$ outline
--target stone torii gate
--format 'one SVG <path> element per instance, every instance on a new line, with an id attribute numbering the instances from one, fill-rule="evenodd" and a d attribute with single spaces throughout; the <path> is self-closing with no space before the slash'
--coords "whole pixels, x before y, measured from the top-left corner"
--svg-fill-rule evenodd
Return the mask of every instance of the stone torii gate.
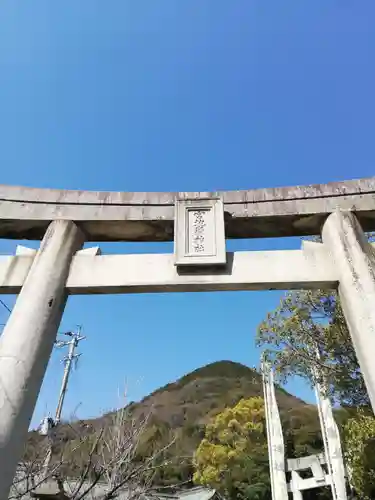
<path id="1" fill-rule="evenodd" d="M 348 325 L 373 407 L 375 403 L 375 255 L 363 232 L 375 230 L 375 178 L 326 185 L 213 193 L 117 193 L 50 190 L 0 186 L 0 238 L 42 240 L 38 252 L 21 249 L 13 256 L 0 258 L 0 293 L 15 293 L 19 295 L 12 313 L 0 338 L 0 500 L 6 499 L 22 449 L 67 298 L 69 294 L 87 294 L 196 291 L 338 288 Z M 305 243 L 301 250 L 225 253 L 225 238 L 244 238 L 301 236 L 322 233 L 323 244 Z M 80 250 L 85 241 L 169 241 L 175 238 L 175 254 L 125 255 L 101 255 L 94 249 Z"/>
<path id="2" fill-rule="evenodd" d="M 323 453 L 296 458 L 286 458 L 282 426 L 276 398 L 273 371 L 269 363 L 262 360 L 261 367 L 263 384 L 269 463 L 272 500 L 288 500 L 288 490 L 293 496 L 293 500 L 303 500 L 303 490 L 317 488 L 330 485 L 333 500 L 347 500 L 345 469 L 342 452 L 339 431 L 335 421 L 331 403 L 318 379 L 315 379 L 315 390 L 324 449 Z M 313 476 L 302 478 L 298 471 L 305 471 L 309 469 Z M 290 474 L 290 481 L 288 485 L 286 474 L 287 469 Z M 322 467 L 323 463 L 328 467 L 326 472 Z"/>

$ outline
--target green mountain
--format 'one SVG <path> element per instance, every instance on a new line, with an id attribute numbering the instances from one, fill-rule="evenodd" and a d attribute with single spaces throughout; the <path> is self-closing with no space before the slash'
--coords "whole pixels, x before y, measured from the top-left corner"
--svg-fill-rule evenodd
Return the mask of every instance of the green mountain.
<path id="1" fill-rule="evenodd" d="M 233 406 L 242 398 L 249 398 L 255 396 L 263 396 L 262 379 L 260 374 L 255 370 L 241 364 L 229 361 L 219 361 L 198 369 L 184 376 L 175 382 L 167 385 L 152 393 L 138 404 L 145 410 L 152 410 L 155 417 L 173 428 L 184 428 L 187 424 L 204 425 L 213 416 L 227 407 Z M 283 388 L 276 388 L 277 396 L 280 409 L 287 411 L 292 408 L 300 408 L 306 406 L 304 402 L 288 393 Z"/>
<path id="2" fill-rule="evenodd" d="M 205 426 L 210 419 L 225 408 L 235 405 L 240 399 L 263 395 L 262 380 L 261 375 L 255 370 L 241 364 L 228 361 L 221 361 L 204 366 L 157 390 L 137 403 L 131 403 L 127 409 L 136 418 L 149 415 L 148 427 L 142 438 L 137 457 L 137 461 L 151 454 L 152 450 L 160 449 L 173 439 L 174 443 L 167 453 L 171 458 L 185 457 L 184 464 L 180 462 L 159 473 L 155 480 L 165 484 L 188 480 L 192 473 L 191 458 L 204 434 Z M 307 453 L 322 451 L 323 447 L 320 435 L 318 416 L 315 406 L 308 404 L 277 386 L 276 393 L 282 420 L 288 456 L 300 456 Z M 94 419 L 59 425 L 56 436 L 63 447 L 70 441 L 76 442 L 78 436 L 107 426 L 114 414 L 108 414 Z M 37 448 L 43 439 L 35 433 L 31 433 L 29 441 L 28 452 Z M 61 446 L 56 446 L 57 454 Z"/>

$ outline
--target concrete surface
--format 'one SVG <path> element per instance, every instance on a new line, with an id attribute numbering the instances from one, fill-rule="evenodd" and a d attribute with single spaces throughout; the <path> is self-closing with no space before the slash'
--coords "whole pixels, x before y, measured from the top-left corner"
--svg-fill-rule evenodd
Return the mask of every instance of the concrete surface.
<path id="1" fill-rule="evenodd" d="M 228 290 L 249 290 L 335 288 L 338 282 L 338 273 L 331 257 L 322 244 L 304 244 L 303 250 L 239 252 L 227 254 L 227 265 L 222 269 L 195 269 L 180 270 L 175 267 L 173 254 L 93 255 L 78 254 L 74 257 L 66 284 L 67 290 L 70 294 L 88 294 L 174 292 Z M 33 261 L 33 256 L 0 256 L 0 293 L 18 293 L 25 281 Z"/>
<path id="2" fill-rule="evenodd" d="M 334 418 L 331 401 L 323 389 L 323 386 L 318 381 L 318 377 L 316 377 L 315 389 L 321 430 L 323 439 L 326 461 L 328 468 L 328 472 L 331 477 L 331 488 L 333 500 L 347 500 L 345 470 L 340 436 L 337 424 Z M 313 476 L 317 477 L 318 475 L 312 467 Z"/>
<path id="3" fill-rule="evenodd" d="M 337 211 L 329 216 L 323 228 L 322 234 L 324 243 L 330 251 L 334 260 L 339 276 L 339 293 L 343 310 L 366 385 L 373 409 L 375 409 L 375 364 L 374 360 L 375 348 L 375 251 L 373 246 L 369 244 L 354 213 Z"/>
<path id="4" fill-rule="evenodd" d="M 4 186 L 0 186 L 0 237 L 22 239 L 42 239 L 48 224 L 55 219 L 73 220 L 78 223 L 86 233 L 87 240 L 96 241 L 173 241 L 174 202 L 177 197 L 181 199 L 193 199 L 218 196 L 223 199 L 226 231 L 226 238 L 293 236 L 320 234 L 321 227 L 327 216 L 336 209 L 355 211 L 365 231 L 375 229 L 375 178 L 370 178 L 341 182 L 307 186 L 287 187 L 240 191 L 227 191 L 216 193 L 142 193 L 73 191 Z"/>
<path id="5" fill-rule="evenodd" d="M 174 243 L 175 265 L 192 266 L 223 265 L 226 263 L 226 244 L 223 203 L 221 199 L 206 199 L 202 200 L 176 200 L 175 212 Z"/>
<path id="6" fill-rule="evenodd" d="M 272 500 L 288 500 L 287 484 L 285 470 L 285 450 L 283 434 L 279 412 L 275 393 L 274 378 L 273 370 L 267 362 L 262 361 L 262 367 L 263 387 L 267 438 L 270 476 Z"/>
<path id="7" fill-rule="evenodd" d="M 6 500 L 19 461 L 22 453 L 30 422 L 52 349 L 68 295 L 65 286 L 72 257 L 83 243 L 83 235 L 73 222 L 65 221 L 55 221 L 49 227 L 30 269 L 12 312 L 0 338 L 0 500 Z"/>

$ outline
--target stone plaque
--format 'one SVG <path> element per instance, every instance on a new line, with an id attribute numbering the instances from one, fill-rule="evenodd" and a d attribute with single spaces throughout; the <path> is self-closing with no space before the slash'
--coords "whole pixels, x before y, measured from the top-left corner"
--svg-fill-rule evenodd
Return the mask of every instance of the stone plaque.
<path id="1" fill-rule="evenodd" d="M 211 198 L 207 199 L 192 199 L 176 200 L 175 225 L 174 231 L 175 235 L 175 265 L 222 265 L 226 263 L 224 219 L 223 203 L 221 199 L 217 198 Z"/>

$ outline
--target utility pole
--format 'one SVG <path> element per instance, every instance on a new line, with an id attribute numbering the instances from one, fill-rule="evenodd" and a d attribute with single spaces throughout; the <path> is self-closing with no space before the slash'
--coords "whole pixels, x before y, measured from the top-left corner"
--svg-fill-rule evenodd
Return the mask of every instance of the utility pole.
<path id="1" fill-rule="evenodd" d="M 58 347 L 62 347 L 69 346 L 68 355 L 63 359 L 64 365 L 64 372 L 59 397 L 54 420 L 46 417 L 43 421 L 42 425 L 41 434 L 47 436 L 48 440 L 48 449 L 43 466 L 43 476 L 46 480 L 48 477 L 49 466 L 52 456 L 52 452 L 54 441 L 54 428 L 60 423 L 63 405 L 67 389 L 70 374 L 73 364 L 73 360 L 78 358 L 81 354 L 75 354 L 75 350 L 81 340 L 85 339 L 86 337 L 81 335 L 81 327 L 78 327 L 77 332 L 65 332 L 64 335 L 72 338 L 68 341 L 59 340 L 54 343 Z"/>
<path id="2" fill-rule="evenodd" d="M 57 347 L 69 346 L 68 356 L 64 360 L 65 365 L 61 388 L 60 391 L 58 403 L 56 410 L 55 416 L 54 425 L 58 425 L 61 419 L 61 415 L 64 401 L 66 393 L 70 374 L 72 367 L 73 360 L 78 358 L 81 354 L 75 354 L 75 350 L 81 340 L 85 339 L 85 337 L 81 335 L 81 326 L 76 333 L 70 332 L 64 334 L 71 337 L 71 341 L 61 341 L 57 342 Z"/>

